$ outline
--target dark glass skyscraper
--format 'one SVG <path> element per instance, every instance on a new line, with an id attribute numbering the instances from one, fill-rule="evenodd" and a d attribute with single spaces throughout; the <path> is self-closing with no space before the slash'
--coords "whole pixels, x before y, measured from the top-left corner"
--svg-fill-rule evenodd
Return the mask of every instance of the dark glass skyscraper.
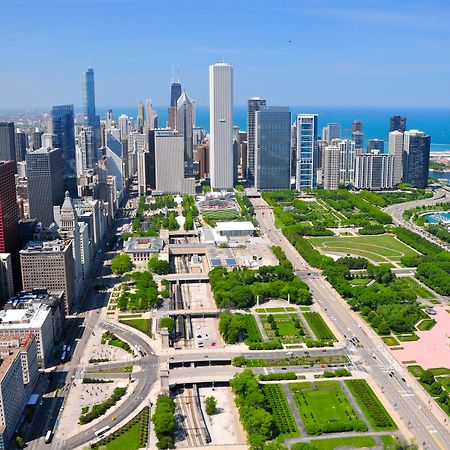
<path id="1" fill-rule="evenodd" d="M 56 135 L 56 147 L 62 149 L 63 169 L 65 188 L 69 192 L 72 197 L 77 197 L 76 180 L 75 138 L 74 133 L 74 109 L 73 105 L 61 105 L 52 107 L 52 122 L 53 134 Z"/>
<path id="2" fill-rule="evenodd" d="M 170 105 L 171 107 L 175 107 L 177 106 L 177 102 L 182 93 L 181 83 L 177 82 L 172 82 L 171 87 L 171 92 Z"/>
<path id="3" fill-rule="evenodd" d="M 95 98 L 94 69 L 90 68 L 87 71 L 83 72 L 82 79 L 83 103 L 84 125 L 87 127 L 92 127 L 94 138 L 94 146 L 95 152 L 99 146 L 101 142 L 100 121 L 100 117 L 96 115 Z"/>
<path id="4" fill-rule="evenodd" d="M 252 180 L 253 180 L 255 175 L 255 163 L 254 165 L 255 157 L 255 115 L 256 111 L 259 111 L 262 107 L 266 106 L 266 100 L 258 97 L 253 97 L 247 100 L 247 174 L 242 174 Z"/>
<path id="5" fill-rule="evenodd" d="M 262 106 L 255 114 L 255 187 L 259 190 L 290 189 L 290 150 L 291 128 L 291 114 L 288 107 L 272 107 Z"/>
<path id="6" fill-rule="evenodd" d="M 27 147 L 27 136 L 25 132 L 21 131 L 17 131 L 15 134 L 15 144 L 16 160 L 17 162 L 25 160 L 25 156 Z"/>
<path id="7" fill-rule="evenodd" d="M 398 116 L 394 116 L 390 118 L 390 132 L 395 131 L 405 132 L 406 128 L 406 117 Z"/>
<path id="8" fill-rule="evenodd" d="M 0 122 L 0 160 L 5 161 L 11 160 L 16 162 L 15 139 L 15 130 L 13 122 Z"/>
<path id="9" fill-rule="evenodd" d="M 403 170 L 403 182 L 410 183 L 413 188 L 426 188 L 428 184 L 429 161 L 430 151 L 431 137 L 420 131 L 416 130 L 409 130 L 404 133 Z"/>
<path id="10" fill-rule="evenodd" d="M 352 138 L 355 142 L 355 149 L 360 150 L 363 148 L 364 144 L 363 124 L 362 121 L 358 120 L 354 120 L 352 124 Z"/>

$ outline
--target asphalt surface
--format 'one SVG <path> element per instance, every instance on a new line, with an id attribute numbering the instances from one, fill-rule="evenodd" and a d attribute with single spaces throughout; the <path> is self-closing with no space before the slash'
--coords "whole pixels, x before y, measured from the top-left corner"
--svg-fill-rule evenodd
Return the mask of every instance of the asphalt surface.
<path id="1" fill-rule="evenodd" d="M 279 245 L 284 251 L 287 257 L 297 270 L 310 270 L 311 276 L 301 277 L 309 286 L 314 298 L 322 307 L 324 312 L 343 334 L 357 338 L 362 346 L 358 352 L 362 362 L 361 367 L 366 370 L 385 396 L 415 437 L 420 448 L 444 450 L 450 441 L 450 435 L 448 424 L 444 424 L 428 410 L 427 406 L 414 392 L 408 384 L 409 374 L 391 356 L 380 339 L 363 321 L 357 314 L 350 311 L 346 303 L 320 274 L 308 267 L 307 263 L 303 260 L 279 230 L 275 228 L 273 213 L 270 208 L 263 210 L 257 208 L 256 213 L 258 221 L 262 229 L 274 244 Z"/>

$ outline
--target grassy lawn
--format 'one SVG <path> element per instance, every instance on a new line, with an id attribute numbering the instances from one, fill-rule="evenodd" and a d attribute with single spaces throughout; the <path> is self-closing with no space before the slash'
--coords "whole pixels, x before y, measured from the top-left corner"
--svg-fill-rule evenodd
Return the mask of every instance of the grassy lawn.
<path id="1" fill-rule="evenodd" d="M 450 375 L 450 368 L 434 368 L 430 370 L 433 374 L 435 376 Z"/>
<path id="2" fill-rule="evenodd" d="M 408 366 L 407 369 L 414 377 L 419 378 L 422 374 L 424 371 L 424 370 L 421 366 L 417 365 L 410 365 L 412 366 Z"/>
<path id="3" fill-rule="evenodd" d="M 399 341 L 404 342 L 415 341 L 419 340 L 419 338 L 416 334 L 412 333 L 413 334 L 398 335 L 396 336 Z"/>
<path id="4" fill-rule="evenodd" d="M 434 326 L 436 323 L 436 321 L 432 319 L 425 319 L 417 325 L 418 330 L 423 331 L 427 331 L 434 327 Z"/>
<path id="5" fill-rule="evenodd" d="M 297 315 L 291 314 L 283 314 L 274 314 L 273 317 L 275 322 L 276 330 L 274 329 L 269 321 L 269 315 L 261 315 L 260 318 L 267 335 L 271 339 L 279 339 L 284 343 L 290 344 L 293 343 L 299 343 L 303 342 L 305 337 L 308 338 Z M 297 328 L 293 319 L 297 318 L 298 327 Z"/>
<path id="6" fill-rule="evenodd" d="M 385 344 L 389 346 L 399 345 L 399 342 L 393 337 L 391 336 L 387 336 L 389 337 L 384 337 L 382 338 Z"/>
<path id="7" fill-rule="evenodd" d="M 311 244 L 323 252 L 341 253 L 345 255 L 349 253 L 355 255 L 365 257 L 377 263 L 389 262 L 390 261 L 399 262 L 402 257 L 406 255 L 417 255 L 417 252 L 404 244 L 390 234 L 385 235 L 348 237 L 323 237 L 310 239 Z"/>
<path id="8" fill-rule="evenodd" d="M 122 319 L 129 319 L 138 318 L 142 317 L 142 314 L 126 314 L 122 315 L 119 315 L 119 320 Z"/>
<path id="9" fill-rule="evenodd" d="M 151 337 L 151 319 L 145 319 L 139 318 L 137 319 L 132 319 L 120 320 L 121 323 L 125 324 L 137 329 L 137 330 L 141 331 Z"/>
<path id="10" fill-rule="evenodd" d="M 397 429 L 395 423 L 380 401 L 365 380 L 347 380 L 345 382 L 348 388 L 356 400 L 359 406 L 375 431 L 381 431 Z"/>
<path id="11" fill-rule="evenodd" d="M 87 373 L 132 373 L 133 366 L 123 366 L 119 367 L 107 369 L 102 369 L 100 366 L 98 369 L 92 370 L 87 371 Z"/>
<path id="12" fill-rule="evenodd" d="M 344 364 L 349 361 L 347 356 L 341 355 L 335 356 L 320 356 L 314 357 L 310 356 L 286 358 L 260 359 L 245 359 L 245 367 L 267 367 L 298 366 L 306 366 L 317 365 L 317 366 L 333 364 Z"/>
<path id="13" fill-rule="evenodd" d="M 337 422 L 341 423 L 358 420 L 358 417 L 345 395 L 337 381 L 326 381 L 328 382 L 306 383 L 295 383 L 290 385 L 297 406 L 308 433 L 311 434 L 310 427 L 315 425 L 321 428 L 327 424 Z"/>
<path id="14" fill-rule="evenodd" d="M 140 433 L 141 425 L 138 421 L 138 423 L 134 424 L 131 428 L 106 445 L 106 450 L 121 450 L 125 448 L 129 450 L 137 450 L 142 447 L 140 439 Z"/>
<path id="15" fill-rule="evenodd" d="M 317 339 L 322 340 L 336 340 L 334 335 L 319 313 L 315 312 L 305 312 L 303 315 L 311 329 Z"/>
<path id="16" fill-rule="evenodd" d="M 312 444 L 316 446 L 318 450 L 333 450 L 338 447 L 359 448 L 370 448 L 376 446 L 376 442 L 374 438 L 367 436 L 362 436 L 358 437 L 337 438 L 327 439 L 316 439 L 311 441 Z M 295 445 L 291 449 L 295 450 Z"/>
<path id="17" fill-rule="evenodd" d="M 205 219 L 215 221 L 229 221 L 234 220 L 240 217 L 240 215 L 237 211 L 233 210 L 217 210 L 215 211 L 205 211 L 201 214 Z"/>
<path id="18" fill-rule="evenodd" d="M 372 279 L 366 278 L 355 278 L 350 280 L 350 284 L 354 286 L 364 286 L 368 284 L 371 280 Z"/>
<path id="19" fill-rule="evenodd" d="M 439 381 L 441 382 L 443 387 L 449 392 L 450 392 L 450 377 L 439 377 L 438 380 Z"/>
<path id="20" fill-rule="evenodd" d="M 430 291 L 419 284 L 412 278 L 408 277 L 402 277 L 398 279 L 400 280 L 400 282 L 408 286 L 413 289 L 417 296 L 424 299 L 434 299 L 435 295 Z"/>

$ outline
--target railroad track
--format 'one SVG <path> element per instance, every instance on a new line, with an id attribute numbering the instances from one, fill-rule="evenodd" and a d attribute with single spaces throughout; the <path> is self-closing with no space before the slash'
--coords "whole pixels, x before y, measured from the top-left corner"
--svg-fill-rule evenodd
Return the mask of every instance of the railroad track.
<path id="1" fill-rule="evenodd" d="M 204 428 L 199 425 L 198 412 L 195 403 L 195 398 L 193 393 L 193 389 L 185 389 L 184 394 L 177 397 L 177 404 L 185 421 L 181 422 L 186 435 L 186 442 L 188 447 L 200 447 L 207 444 Z"/>

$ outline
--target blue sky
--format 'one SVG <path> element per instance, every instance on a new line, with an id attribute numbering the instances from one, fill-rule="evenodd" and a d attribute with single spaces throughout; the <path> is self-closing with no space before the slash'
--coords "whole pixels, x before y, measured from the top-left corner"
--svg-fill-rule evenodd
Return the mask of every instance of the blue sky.
<path id="1" fill-rule="evenodd" d="M 234 102 L 242 106 L 250 96 L 264 96 L 272 105 L 346 105 L 450 106 L 450 2 L 443 0 L 416 1 L 412 0 L 223 0 L 158 1 L 154 0 L 0 0 L 0 51 L 2 63 L 0 69 L 0 108 L 44 107 L 65 103 L 81 104 L 81 72 L 88 66 L 89 56 L 95 69 L 97 104 L 104 106 L 133 105 L 146 98 L 152 98 L 155 105 L 165 105 L 169 100 L 169 88 L 173 64 L 180 69 L 182 86 L 201 105 L 208 104 L 208 65 L 223 59 L 234 66 Z"/>

